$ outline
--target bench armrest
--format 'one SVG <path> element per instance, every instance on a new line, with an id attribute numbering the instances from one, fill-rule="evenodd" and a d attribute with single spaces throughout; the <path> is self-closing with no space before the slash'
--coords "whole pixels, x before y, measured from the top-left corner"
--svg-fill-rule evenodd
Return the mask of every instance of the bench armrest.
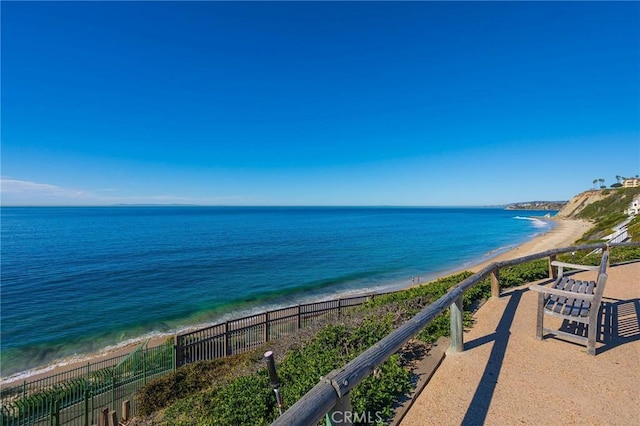
<path id="1" fill-rule="evenodd" d="M 529 286 L 530 290 L 540 293 L 556 295 L 568 298 L 583 300 L 588 301 L 593 301 L 595 297 L 595 294 L 590 294 L 580 293 L 562 290 L 536 285 Z"/>
<path id="2" fill-rule="evenodd" d="M 598 265 L 594 266 L 590 265 L 581 265 L 568 263 L 557 261 L 552 261 L 550 265 L 555 266 L 566 267 L 581 270 L 587 271 L 592 270 L 597 270 L 601 267 Z"/>

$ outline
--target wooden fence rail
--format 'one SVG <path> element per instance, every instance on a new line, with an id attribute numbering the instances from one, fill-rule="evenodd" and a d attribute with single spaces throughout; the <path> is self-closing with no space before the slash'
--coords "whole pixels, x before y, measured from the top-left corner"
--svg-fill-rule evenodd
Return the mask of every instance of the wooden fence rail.
<path id="1" fill-rule="evenodd" d="M 335 370 L 321 379 L 319 383 L 279 417 L 272 425 L 279 426 L 316 424 L 327 414 L 331 420 L 333 411 L 341 414 L 337 417 L 344 420 L 351 418 L 342 412 L 350 410 L 350 391 L 434 319 L 450 307 L 451 344 L 449 351 L 457 352 L 464 351 L 462 315 L 462 297 L 465 291 L 479 283 L 487 276 L 491 276 L 492 288 L 492 297 L 499 297 L 500 292 L 499 279 L 499 269 L 543 258 L 549 258 L 549 277 L 555 277 L 557 272 L 551 264 L 558 254 L 583 250 L 607 250 L 611 247 L 640 246 L 640 242 L 608 244 L 602 243 L 554 249 L 515 259 L 501 262 L 495 262 L 451 288 L 444 296 L 425 308 L 421 312 L 340 369 Z M 340 424 L 350 424 L 348 421 Z"/>

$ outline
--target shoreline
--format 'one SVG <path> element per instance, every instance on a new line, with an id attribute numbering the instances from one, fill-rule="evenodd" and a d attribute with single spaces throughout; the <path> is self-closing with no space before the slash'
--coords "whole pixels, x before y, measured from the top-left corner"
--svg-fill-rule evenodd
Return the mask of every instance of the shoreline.
<path id="1" fill-rule="evenodd" d="M 551 217 L 544 218 L 536 217 L 536 219 L 548 221 L 556 223 L 554 227 L 526 241 L 497 254 L 488 256 L 482 261 L 475 263 L 471 263 L 466 266 L 455 268 L 435 276 L 431 276 L 423 282 L 412 284 L 403 288 L 409 288 L 417 286 L 466 271 L 475 273 L 480 271 L 491 263 L 499 262 L 523 257 L 551 249 L 571 246 L 576 241 L 582 237 L 587 231 L 593 227 L 592 223 L 588 221 L 580 219 L 571 219 Z"/>
<path id="2" fill-rule="evenodd" d="M 551 249 L 571 246 L 574 242 L 582 237 L 589 229 L 593 227 L 592 223 L 585 220 L 558 218 L 543 218 L 556 224 L 553 228 L 507 251 L 468 268 L 471 272 L 477 272 L 491 263 L 509 260 L 530 255 Z"/>
<path id="3" fill-rule="evenodd" d="M 409 284 L 398 289 L 410 288 L 415 285 L 421 285 L 443 277 L 449 276 L 467 270 L 473 272 L 477 272 L 491 263 L 522 257 L 549 249 L 570 246 L 593 226 L 590 222 L 574 219 L 561 219 L 552 217 L 543 219 L 556 223 L 551 229 L 534 237 L 534 238 L 509 249 L 494 256 L 489 256 L 480 262 L 458 267 L 449 271 L 431 276 L 418 284 Z M 1 387 L 15 386 L 25 380 L 32 381 L 86 366 L 90 362 L 97 362 L 128 354 L 148 339 L 147 346 L 151 348 L 164 343 L 173 333 L 149 337 L 143 337 L 130 343 L 122 342 L 114 347 L 107 347 L 98 352 L 84 354 L 55 361 L 52 364 L 27 370 L 4 378 L 0 378 Z M 194 325 L 193 329 L 201 328 Z"/>

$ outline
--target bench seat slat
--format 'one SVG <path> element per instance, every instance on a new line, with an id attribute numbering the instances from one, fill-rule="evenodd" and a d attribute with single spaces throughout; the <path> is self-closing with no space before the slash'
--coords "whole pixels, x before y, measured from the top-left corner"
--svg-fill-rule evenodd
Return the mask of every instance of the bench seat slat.
<path id="1" fill-rule="evenodd" d="M 571 308 L 566 311 L 565 314 L 571 316 L 582 316 L 583 300 L 579 299 L 573 299 L 572 303 Z M 574 287 L 573 291 L 579 294 L 586 294 L 587 286 L 587 282 L 583 281 L 576 281 L 576 285 Z"/>
<path id="2" fill-rule="evenodd" d="M 568 312 L 565 312 L 567 305 L 573 305 L 573 299 L 566 297 L 558 296 L 552 309 L 554 312 L 559 313 L 568 314 Z M 558 284 L 558 288 L 564 291 L 573 292 L 573 288 L 576 286 L 576 281 L 572 279 L 562 279 Z"/>
<path id="3" fill-rule="evenodd" d="M 588 316 L 595 289 L 595 281 L 582 281 L 569 279 L 565 277 L 561 280 L 559 280 L 549 288 L 542 287 L 540 290 L 533 288 L 533 290 L 544 292 L 549 292 L 549 296 L 544 308 L 545 310 L 570 317 L 584 317 Z M 554 294 L 555 290 L 559 290 Z M 563 294 L 556 294 L 561 292 Z"/>
<path id="4" fill-rule="evenodd" d="M 574 298 L 567 298 L 564 305 L 563 309 L 560 311 L 565 315 L 571 315 L 573 310 L 577 305 L 581 306 L 581 300 Z M 569 290 L 570 292 L 580 294 L 580 290 L 582 287 L 582 281 L 578 281 L 574 280 L 573 284 Z"/>
<path id="5" fill-rule="evenodd" d="M 548 302 L 546 308 L 547 309 L 555 312 L 559 312 L 559 310 L 556 310 L 556 306 L 565 302 L 566 297 L 550 294 Z M 570 279 L 566 277 L 563 277 L 552 284 L 551 288 L 560 290 L 567 291 L 572 284 Z"/>
<path id="6" fill-rule="evenodd" d="M 584 317 L 588 316 L 591 305 L 591 302 L 587 300 L 582 300 L 580 312 L 575 316 L 580 316 Z M 584 289 L 583 294 L 595 294 L 595 281 L 588 281 L 584 283 Z"/>

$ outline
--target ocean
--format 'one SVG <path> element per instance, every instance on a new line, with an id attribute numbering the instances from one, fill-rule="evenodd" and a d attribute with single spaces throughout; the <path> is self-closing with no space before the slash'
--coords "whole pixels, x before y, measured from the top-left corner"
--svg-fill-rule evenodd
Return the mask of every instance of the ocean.
<path id="1" fill-rule="evenodd" d="M 76 357 L 151 336 L 171 333 L 189 326 L 210 324 L 266 309 L 329 298 L 336 295 L 388 290 L 409 286 L 413 280 L 424 282 L 452 271 L 476 264 L 549 230 L 554 224 L 541 218 L 547 212 L 513 211 L 495 208 L 296 207 L 140 207 L 119 206 L 113 207 L 2 207 L 1 212 L 1 330 L 0 353 L 3 378 L 68 357 Z"/>

